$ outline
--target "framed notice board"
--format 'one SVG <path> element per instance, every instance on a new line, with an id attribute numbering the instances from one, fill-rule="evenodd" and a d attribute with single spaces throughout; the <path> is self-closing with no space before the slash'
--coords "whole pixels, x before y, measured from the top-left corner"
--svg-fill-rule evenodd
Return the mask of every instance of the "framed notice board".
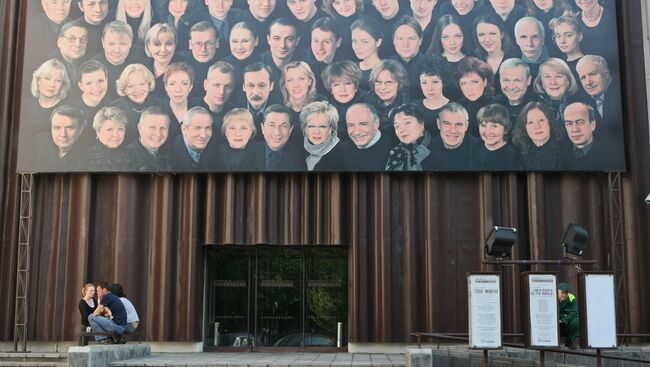
<path id="1" fill-rule="evenodd" d="M 475 349 L 500 349 L 502 345 L 501 295 L 501 273 L 467 273 L 468 288 L 469 336 L 469 347 Z"/>
<path id="2" fill-rule="evenodd" d="M 522 311 L 525 315 L 524 330 L 526 347 L 535 349 L 554 348 L 559 347 L 558 306 L 556 293 L 557 285 L 557 277 L 555 273 L 549 272 L 525 272 L 521 274 L 523 291 L 523 307 Z"/>
<path id="3" fill-rule="evenodd" d="M 581 348 L 586 349 L 612 349 L 617 347 L 616 328 L 615 291 L 614 275 L 610 272 L 580 272 L 578 275 L 578 302 L 580 325 L 580 334 Z"/>

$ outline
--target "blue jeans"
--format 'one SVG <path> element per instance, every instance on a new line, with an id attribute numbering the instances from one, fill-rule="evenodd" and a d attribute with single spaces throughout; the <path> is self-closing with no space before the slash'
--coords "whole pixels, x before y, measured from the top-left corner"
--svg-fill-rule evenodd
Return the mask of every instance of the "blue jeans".
<path id="1" fill-rule="evenodd" d="M 108 318 L 101 316 L 89 315 L 88 320 L 90 325 L 95 332 L 112 332 L 121 334 L 125 332 L 124 326 L 117 325 L 113 321 Z M 100 340 L 106 338 L 106 336 L 95 336 L 95 340 Z"/>

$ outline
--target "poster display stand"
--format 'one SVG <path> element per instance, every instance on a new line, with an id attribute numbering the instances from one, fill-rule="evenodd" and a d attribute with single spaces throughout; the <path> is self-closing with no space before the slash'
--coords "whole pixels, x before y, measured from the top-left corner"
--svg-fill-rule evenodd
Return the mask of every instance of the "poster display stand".
<path id="1" fill-rule="evenodd" d="M 482 349 L 486 351 L 490 349 L 498 349 L 502 348 L 502 330 L 501 307 L 501 273 L 467 273 L 468 290 L 469 334 L 469 347 L 472 349 Z"/>
<path id="2" fill-rule="evenodd" d="M 544 349 L 557 348 L 559 344 L 558 310 L 557 293 L 557 275 L 552 272 L 521 272 L 523 292 L 523 310 L 525 318 L 524 326 L 525 342 L 527 348 L 536 349 Z"/>
<path id="3" fill-rule="evenodd" d="M 580 326 L 580 336 L 581 348 L 586 349 L 612 349 L 617 348 L 616 327 L 615 290 L 614 274 L 611 272 L 580 272 L 578 275 L 578 303 Z"/>

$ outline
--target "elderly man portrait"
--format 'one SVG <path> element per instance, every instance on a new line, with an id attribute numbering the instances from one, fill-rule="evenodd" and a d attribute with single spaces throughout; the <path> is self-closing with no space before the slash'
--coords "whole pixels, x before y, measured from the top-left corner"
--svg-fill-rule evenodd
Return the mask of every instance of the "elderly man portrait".
<path id="1" fill-rule="evenodd" d="M 535 18 L 527 16 L 520 19 L 515 25 L 514 30 L 516 43 L 520 49 L 522 54 L 522 60 L 529 65 L 531 75 L 534 79 L 538 73 L 539 65 L 549 58 L 549 53 L 545 44 L 545 30 L 541 22 Z"/>
<path id="2" fill-rule="evenodd" d="M 78 67 L 86 55 L 89 41 L 87 28 L 81 23 L 77 21 L 73 21 L 64 24 L 61 28 L 56 44 L 58 48 L 51 56 L 64 62 L 69 76 L 74 83 L 78 82 Z"/>
<path id="3" fill-rule="evenodd" d="M 567 106 L 564 111 L 563 120 L 567 135 L 571 143 L 568 150 L 564 156 L 563 169 L 570 170 L 612 170 L 624 168 L 624 156 L 622 150 L 622 145 L 613 144 L 608 140 L 604 138 L 595 138 L 595 132 L 598 126 L 596 118 L 596 113 L 593 107 L 581 102 L 575 102 Z"/>
<path id="4" fill-rule="evenodd" d="M 499 82 L 501 90 L 494 98 L 494 102 L 505 106 L 508 110 L 511 121 L 516 121 L 522 108 L 529 102 L 535 99 L 534 93 L 531 87 L 532 79 L 529 66 L 523 60 L 516 58 L 511 58 L 504 61 L 499 68 Z"/>
<path id="5" fill-rule="evenodd" d="M 85 117 L 82 111 L 74 107 L 67 105 L 63 105 L 56 108 L 51 115 L 50 120 L 50 132 L 37 135 L 35 144 L 36 154 L 36 169 L 40 170 L 57 172 L 74 171 L 84 166 L 84 161 L 86 154 L 87 146 L 78 143 L 85 126 Z"/>
<path id="6" fill-rule="evenodd" d="M 286 18 L 280 18 L 273 21 L 269 27 L 266 39 L 270 49 L 261 55 L 261 61 L 270 66 L 273 73 L 273 78 L 275 82 L 279 82 L 283 67 L 292 61 L 303 59 L 297 55 L 297 47 L 300 42 L 300 37 L 293 22 Z"/>
<path id="7" fill-rule="evenodd" d="M 69 17 L 71 6 L 71 0 L 40 0 L 43 11 L 32 20 L 30 22 L 31 33 L 44 45 L 52 45 L 56 44 L 57 38 L 61 28 L 64 23 L 70 20 Z M 30 57 L 35 62 L 41 62 L 47 59 L 49 51 L 47 47 L 34 47 L 30 52 Z"/>
<path id="8" fill-rule="evenodd" d="M 582 87 L 589 97 L 590 103 L 595 109 L 599 126 L 598 133 L 606 133 L 617 137 L 618 139 L 622 139 L 622 108 L 620 101 L 620 87 L 617 83 L 613 83 L 613 79 L 610 72 L 607 61 L 601 56 L 595 55 L 586 55 L 578 61 L 576 67 Z M 623 142 L 620 140 L 615 143 Z"/>
<path id="9" fill-rule="evenodd" d="M 365 103 L 356 103 L 349 107 L 345 116 L 347 134 L 350 140 L 343 142 L 344 155 L 346 158 L 343 163 L 345 170 L 354 171 L 384 171 L 388 153 L 395 144 L 390 138 L 382 134 L 379 129 L 380 123 L 379 118 L 375 109 L 372 105 Z"/>
<path id="10" fill-rule="evenodd" d="M 255 148 L 257 159 L 264 162 L 263 170 L 268 171 L 306 171 L 305 153 L 301 146 L 292 143 L 289 139 L 294 129 L 295 125 L 290 119 L 291 114 L 289 108 L 281 104 L 268 105 L 264 112 L 264 118 L 261 124 L 261 134 L 264 140 L 257 142 Z"/>
<path id="11" fill-rule="evenodd" d="M 480 143 L 477 138 L 468 133 L 469 123 L 469 118 L 467 110 L 460 104 L 454 102 L 450 102 L 440 110 L 437 123 L 440 132 L 439 136 L 434 138 L 431 144 L 431 148 L 433 159 L 432 169 L 440 171 L 451 171 L 472 169 L 472 160 Z"/>
<path id="12" fill-rule="evenodd" d="M 194 107 L 187 111 L 183 119 L 183 123 L 181 127 L 181 134 L 172 142 L 170 154 L 170 162 L 172 171 L 206 171 L 211 165 L 209 153 L 212 146 L 210 144 L 213 133 L 213 124 L 212 115 L 209 111 L 202 107 Z"/>
<path id="13" fill-rule="evenodd" d="M 131 170 L 136 171 L 164 171 L 169 170 L 170 166 L 168 153 L 166 149 L 162 148 L 166 142 L 169 134 L 170 117 L 158 106 L 151 106 L 144 110 L 137 125 L 138 133 L 138 138 L 127 147 L 127 153 L 131 160 Z"/>

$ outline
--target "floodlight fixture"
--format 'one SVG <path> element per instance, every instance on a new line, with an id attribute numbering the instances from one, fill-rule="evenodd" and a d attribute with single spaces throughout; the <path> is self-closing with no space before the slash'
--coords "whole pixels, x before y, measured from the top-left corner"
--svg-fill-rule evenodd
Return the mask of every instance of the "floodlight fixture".
<path id="1" fill-rule="evenodd" d="M 509 257 L 517 235 L 517 228 L 494 226 L 491 230 L 486 239 L 484 248 L 487 255 L 502 258 Z"/>
<path id="2" fill-rule="evenodd" d="M 562 239 L 563 255 L 564 258 L 573 258 L 582 256 L 585 250 L 589 237 L 589 235 L 585 228 L 577 224 L 571 223 L 568 227 Z"/>

